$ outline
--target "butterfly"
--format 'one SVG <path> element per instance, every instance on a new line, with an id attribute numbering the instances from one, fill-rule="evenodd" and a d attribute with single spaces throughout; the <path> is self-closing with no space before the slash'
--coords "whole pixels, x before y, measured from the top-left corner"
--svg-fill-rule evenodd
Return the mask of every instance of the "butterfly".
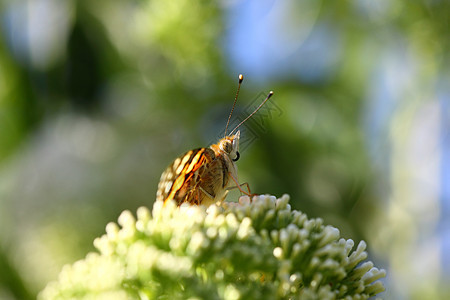
<path id="1" fill-rule="evenodd" d="M 157 201 L 167 202 L 173 200 L 179 205 L 186 203 L 197 205 L 208 205 L 221 203 L 227 195 L 229 190 L 237 188 L 245 195 L 252 196 L 248 183 L 239 184 L 236 162 L 240 159 L 239 147 L 240 131 L 236 131 L 239 127 L 260 109 L 269 99 L 273 95 L 273 91 L 270 92 L 262 103 L 246 118 L 240 123 L 227 135 L 227 130 L 237 99 L 243 79 L 243 75 L 239 74 L 239 82 L 235 98 L 225 129 L 225 136 L 217 143 L 212 145 L 208 148 L 199 148 L 188 151 L 175 159 L 166 169 L 161 176 L 157 192 Z M 241 189 L 245 185 L 248 191 Z"/>

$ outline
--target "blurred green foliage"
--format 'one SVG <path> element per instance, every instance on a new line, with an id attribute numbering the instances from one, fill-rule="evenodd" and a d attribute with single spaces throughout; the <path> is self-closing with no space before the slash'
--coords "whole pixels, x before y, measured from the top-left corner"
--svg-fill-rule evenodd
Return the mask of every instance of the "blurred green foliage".
<path id="1" fill-rule="evenodd" d="M 232 65 L 225 50 L 239 45 L 224 45 L 231 26 L 226 16 L 239 1 L 218 2 L 177 0 L 111 1 L 1 1 L 0 60 L 0 203 L 0 298 L 30 299 L 59 273 L 62 265 L 84 257 L 86 252 L 93 249 L 92 240 L 103 233 L 105 224 L 125 209 L 133 211 L 141 205 L 152 207 L 160 174 L 175 157 L 189 149 L 206 146 L 223 131 L 236 88 L 239 65 Z M 367 98 L 378 67 L 376 58 L 401 37 L 414 56 L 420 58 L 416 66 L 420 82 L 432 84 L 449 66 L 450 41 L 448 36 L 450 5 L 447 1 L 382 1 L 372 7 L 366 1 L 322 2 L 316 23 L 325 23 L 338 34 L 339 48 L 328 50 L 338 57 L 326 77 L 316 83 L 303 80 L 291 71 L 268 77 L 263 84 L 246 75 L 237 110 L 237 116 L 259 92 L 275 90 L 273 101 L 283 112 L 281 116 L 265 119 L 263 131 L 256 130 L 258 138 L 242 155 L 239 162 L 240 180 L 249 183 L 255 193 L 290 194 L 296 201 L 292 206 L 341 229 L 343 236 L 357 240 L 370 238 L 372 219 L 385 210 L 378 188 L 388 179 L 379 176 L 379 166 L 371 162 L 363 125 Z M 300 14 L 302 7 L 300 3 L 290 14 Z"/>

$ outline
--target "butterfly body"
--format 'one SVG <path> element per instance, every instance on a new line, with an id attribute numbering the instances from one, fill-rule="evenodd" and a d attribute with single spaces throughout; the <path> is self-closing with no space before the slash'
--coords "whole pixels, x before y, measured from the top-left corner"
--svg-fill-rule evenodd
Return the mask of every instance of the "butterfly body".
<path id="1" fill-rule="evenodd" d="M 240 131 L 236 131 L 242 124 L 258 111 L 273 94 L 272 90 L 263 102 L 246 118 L 241 122 L 227 135 L 227 130 L 237 99 L 243 78 L 242 73 L 239 76 L 239 84 L 234 102 L 225 129 L 225 137 L 220 140 L 217 144 L 213 144 L 208 148 L 200 148 L 188 151 L 174 160 L 163 173 L 158 186 L 157 197 L 157 201 L 167 202 L 173 200 L 179 205 L 186 203 L 197 205 L 205 205 L 218 204 L 225 199 L 230 189 L 237 188 L 244 194 L 251 196 L 250 189 L 247 183 L 241 184 L 247 186 L 248 191 L 244 191 L 239 183 L 238 179 L 236 161 L 240 158 L 239 147 Z"/>
<path id="2" fill-rule="evenodd" d="M 184 203 L 209 205 L 222 202 L 228 193 L 229 189 L 236 185 L 237 179 L 237 167 L 235 163 L 239 157 L 239 139 L 240 135 L 239 131 L 234 135 L 225 137 L 216 144 L 211 145 L 210 148 L 200 148 L 188 151 L 173 161 L 162 174 L 158 187 L 157 200 L 166 202 L 173 199 L 178 205 Z"/>

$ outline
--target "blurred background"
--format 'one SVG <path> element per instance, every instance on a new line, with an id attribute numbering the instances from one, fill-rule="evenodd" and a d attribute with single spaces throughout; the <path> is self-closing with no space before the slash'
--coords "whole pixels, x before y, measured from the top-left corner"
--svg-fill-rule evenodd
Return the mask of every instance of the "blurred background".
<path id="1" fill-rule="evenodd" d="M 387 270 L 385 299 L 450 299 L 450 253 L 450 2 L 442 0 L 411 1 L 387 0 L 320 1 L 315 0 L 187 1 L 142 0 L 138 1 L 3 0 L 0 6 L 0 299 L 33 299 L 49 280 L 55 280 L 63 265 L 85 257 L 95 237 L 102 235 L 106 224 L 117 219 L 121 211 L 128 209 L 134 212 L 140 206 L 152 207 L 160 174 L 175 157 L 190 149 L 207 146 L 221 137 L 236 91 L 238 74 L 243 73 L 245 78 L 233 120 L 234 124 L 260 103 L 271 89 L 276 93 L 262 111 L 242 127 L 242 148 L 239 164 L 240 182 L 248 182 L 255 193 L 290 194 L 293 207 L 340 229 L 344 238 L 368 241 L 370 258 L 378 266 Z"/>

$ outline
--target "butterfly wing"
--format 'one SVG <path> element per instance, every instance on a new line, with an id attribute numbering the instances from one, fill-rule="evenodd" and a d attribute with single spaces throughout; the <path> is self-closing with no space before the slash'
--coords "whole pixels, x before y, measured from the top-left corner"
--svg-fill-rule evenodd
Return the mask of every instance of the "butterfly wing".
<path id="1" fill-rule="evenodd" d="M 202 204 L 206 198 L 215 198 L 216 190 L 222 185 L 223 179 L 223 171 L 221 167 L 221 160 L 216 157 L 214 151 L 208 148 L 199 148 L 187 152 L 176 159 L 162 174 L 158 187 L 157 200 L 165 202 L 174 199 L 178 205 L 185 202 L 193 204 Z"/>

